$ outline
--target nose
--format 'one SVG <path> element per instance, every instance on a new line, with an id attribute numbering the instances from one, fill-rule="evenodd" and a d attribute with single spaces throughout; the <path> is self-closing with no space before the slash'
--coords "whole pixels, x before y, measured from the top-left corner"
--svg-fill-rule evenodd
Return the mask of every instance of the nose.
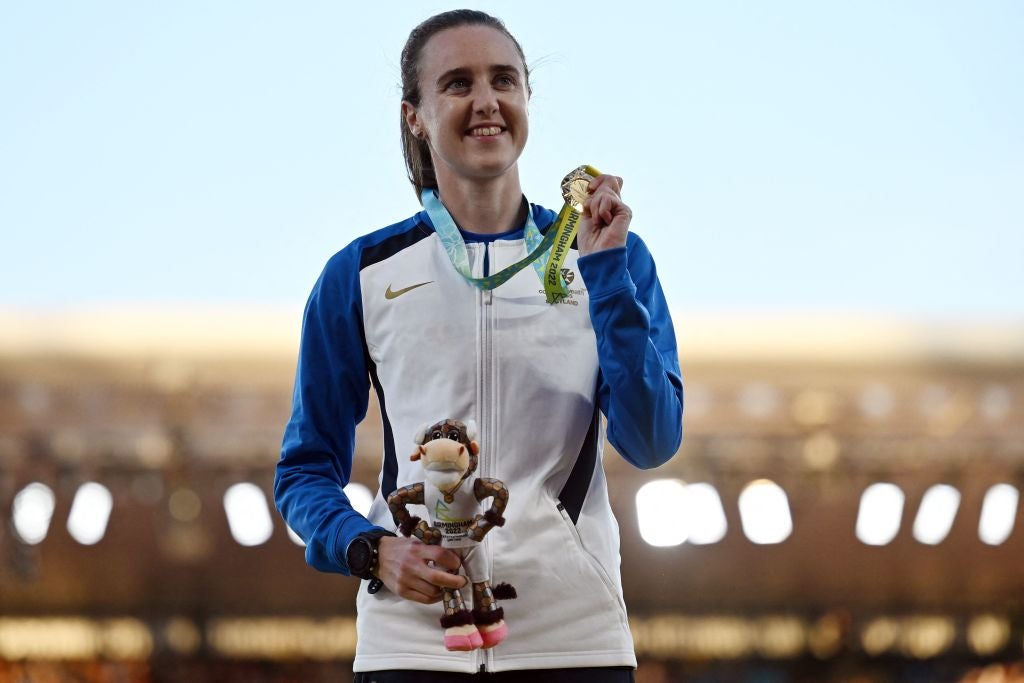
<path id="1" fill-rule="evenodd" d="M 474 90 L 474 100 L 473 104 L 475 113 L 489 115 L 497 111 L 499 106 L 497 91 L 488 83 Z"/>

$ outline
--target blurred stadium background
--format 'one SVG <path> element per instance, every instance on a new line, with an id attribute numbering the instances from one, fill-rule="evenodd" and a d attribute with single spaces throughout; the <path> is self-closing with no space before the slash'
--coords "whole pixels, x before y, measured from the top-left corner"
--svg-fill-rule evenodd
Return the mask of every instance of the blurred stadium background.
<path id="1" fill-rule="evenodd" d="M 1024 462 L 1024 327 L 819 317 L 724 318 L 675 314 L 687 393 L 684 446 L 670 463 L 654 471 L 636 471 L 609 450 L 604 461 L 622 534 L 623 578 L 643 683 L 679 681 L 804 682 L 974 681 L 985 683 L 1024 680 L 1016 664 L 1024 655 L 1024 534 L 1017 523 Z M 297 312 L 139 309 L 67 314 L 4 313 L 0 326 L 0 682 L 348 681 L 355 641 L 354 581 L 306 567 L 301 548 L 272 507 L 271 485 L 283 425 L 288 417 L 298 325 Z M 379 413 L 374 405 L 360 430 L 351 497 L 366 500 L 375 492 L 381 441 Z"/>

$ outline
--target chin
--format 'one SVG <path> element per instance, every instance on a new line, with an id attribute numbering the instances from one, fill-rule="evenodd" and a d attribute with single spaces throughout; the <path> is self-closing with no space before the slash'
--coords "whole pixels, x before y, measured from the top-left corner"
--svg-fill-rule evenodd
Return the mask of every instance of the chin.
<path id="1" fill-rule="evenodd" d="M 438 164 L 439 159 L 435 158 L 435 168 L 440 176 L 448 176 L 454 178 L 481 180 L 493 180 L 516 170 L 521 149 L 496 149 L 489 150 L 477 150 L 477 153 L 468 154 L 459 159 L 453 158 L 445 160 Z"/>
<path id="2" fill-rule="evenodd" d="M 517 168 L 517 158 L 506 158 L 502 159 L 490 159 L 482 160 L 466 171 L 465 175 L 477 178 L 483 180 L 489 180 L 499 178 L 513 171 Z"/>

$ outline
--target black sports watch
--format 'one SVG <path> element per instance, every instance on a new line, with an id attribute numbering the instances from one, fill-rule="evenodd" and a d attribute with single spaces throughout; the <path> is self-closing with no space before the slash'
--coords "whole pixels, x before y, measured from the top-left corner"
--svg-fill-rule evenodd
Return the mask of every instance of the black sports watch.
<path id="1" fill-rule="evenodd" d="M 359 534 L 350 542 L 345 551 L 346 563 L 352 575 L 369 581 L 368 592 L 372 594 L 378 592 L 383 585 L 382 581 L 373 574 L 378 564 L 378 548 L 380 538 L 384 536 L 395 536 L 394 533 L 382 530 L 374 530 Z"/>

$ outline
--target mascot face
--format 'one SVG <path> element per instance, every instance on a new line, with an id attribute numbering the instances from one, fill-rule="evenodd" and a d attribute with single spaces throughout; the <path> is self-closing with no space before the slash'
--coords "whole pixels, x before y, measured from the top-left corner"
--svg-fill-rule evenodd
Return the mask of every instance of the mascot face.
<path id="1" fill-rule="evenodd" d="M 476 467 L 476 456 L 479 450 L 477 443 L 469 438 L 466 426 L 456 420 L 448 420 L 430 427 L 422 433 L 423 443 L 418 444 L 418 449 L 411 457 L 412 461 L 421 460 L 427 480 L 440 490 L 447 492 L 456 487 L 467 475 L 472 473 Z"/>
<path id="2" fill-rule="evenodd" d="M 426 478 L 430 482 L 440 490 L 446 491 L 452 488 L 463 478 L 469 467 L 469 453 L 465 446 L 455 441 L 447 439 L 438 439 L 419 447 Z"/>

